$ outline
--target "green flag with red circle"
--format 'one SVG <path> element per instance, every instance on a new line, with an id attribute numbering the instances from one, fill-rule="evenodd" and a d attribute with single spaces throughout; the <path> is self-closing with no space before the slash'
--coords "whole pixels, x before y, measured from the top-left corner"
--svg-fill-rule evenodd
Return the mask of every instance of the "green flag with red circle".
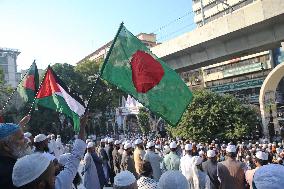
<path id="1" fill-rule="evenodd" d="M 39 83 L 39 76 L 37 66 L 35 62 L 35 60 L 27 72 L 25 76 L 19 84 L 17 90 L 20 95 L 25 102 L 32 103 L 34 100 L 36 93 L 38 89 Z"/>
<path id="2" fill-rule="evenodd" d="M 121 24 L 121 25 L 101 69 L 101 78 L 116 86 L 131 95 L 147 108 L 161 117 L 173 126 L 177 125 L 183 113 L 192 100 L 193 95 L 187 86 L 176 72 L 167 66 L 163 61 L 158 58 L 136 37 Z"/>

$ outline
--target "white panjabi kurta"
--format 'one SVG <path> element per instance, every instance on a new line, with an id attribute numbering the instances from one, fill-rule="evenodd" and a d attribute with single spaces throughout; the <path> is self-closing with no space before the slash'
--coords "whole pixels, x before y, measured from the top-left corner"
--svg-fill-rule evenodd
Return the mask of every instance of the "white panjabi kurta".
<path id="1" fill-rule="evenodd" d="M 64 170 L 63 170 L 56 176 L 55 185 L 55 189 L 71 189 L 72 187 L 73 181 L 77 173 L 81 157 L 83 157 L 86 147 L 86 143 L 83 141 L 79 139 L 76 139 L 73 149 L 69 158 L 67 162 L 64 166 Z"/>
<path id="2" fill-rule="evenodd" d="M 94 162 L 93 161 L 91 154 L 88 151 L 85 155 L 84 160 L 85 164 L 83 170 L 83 184 L 86 189 L 100 189 L 100 184 L 96 167 Z"/>
<path id="3" fill-rule="evenodd" d="M 180 169 L 182 173 L 186 178 L 187 179 L 189 184 L 189 188 L 193 187 L 192 186 L 193 179 L 192 166 L 193 166 L 192 163 L 192 156 L 187 154 L 185 156 L 181 157 L 180 162 Z"/>
<path id="4" fill-rule="evenodd" d="M 159 180 L 161 176 L 162 172 L 160 168 L 160 164 L 162 160 L 162 158 L 156 153 L 152 151 L 148 150 L 147 151 L 144 157 L 144 160 L 150 162 L 151 166 L 153 170 L 153 176 L 154 180 L 159 181 Z"/>

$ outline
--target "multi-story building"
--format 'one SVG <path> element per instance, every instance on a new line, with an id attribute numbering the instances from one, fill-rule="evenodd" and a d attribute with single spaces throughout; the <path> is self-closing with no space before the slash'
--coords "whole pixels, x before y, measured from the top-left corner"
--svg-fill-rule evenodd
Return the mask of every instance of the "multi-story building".
<path id="1" fill-rule="evenodd" d="M 76 64 L 79 64 L 87 60 L 93 60 L 97 61 L 101 59 L 104 59 L 108 52 L 112 43 L 112 40 L 101 47 L 97 49 L 97 50 L 85 57 Z M 141 33 L 136 36 L 139 39 L 149 48 L 153 47 L 157 45 L 156 36 L 156 34 L 152 33 L 149 34 L 145 33 Z"/>
<path id="2" fill-rule="evenodd" d="M 16 49 L 0 48 L 0 66 L 2 69 L 4 73 L 4 77 L 5 83 L 12 86 L 12 87 L 16 87 L 18 85 L 19 79 L 19 73 L 17 73 L 17 65 L 16 60 L 17 62 L 17 57 L 20 53 L 19 50 Z"/>
<path id="3" fill-rule="evenodd" d="M 269 73 L 274 66 L 273 63 L 273 57 L 271 51 L 262 52 L 234 59 L 201 68 L 203 75 L 204 87 L 212 91 L 220 93 L 227 93 L 231 94 L 247 103 L 258 104 L 259 99 L 259 95 L 260 89 L 265 78 Z"/>
<path id="4" fill-rule="evenodd" d="M 199 26 L 201 26 L 207 23 L 233 11 L 243 7 L 257 0 L 193 0 L 193 4 L 192 7 L 195 15 L 194 18 L 194 22 Z"/>

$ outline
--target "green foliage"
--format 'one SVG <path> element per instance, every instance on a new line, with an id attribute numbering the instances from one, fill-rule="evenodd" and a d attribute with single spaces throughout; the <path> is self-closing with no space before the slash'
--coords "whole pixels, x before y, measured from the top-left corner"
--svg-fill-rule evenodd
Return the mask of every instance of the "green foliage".
<path id="1" fill-rule="evenodd" d="M 139 108 L 138 119 L 139 124 L 140 128 L 143 133 L 148 133 L 150 130 L 149 119 L 149 115 L 150 117 L 149 113 L 146 108 L 142 107 L 143 108 Z"/>
<path id="2" fill-rule="evenodd" d="M 57 64 L 53 65 L 53 69 L 57 74 L 64 82 L 67 86 L 76 91 L 82 98 L 85 101 L 89 100 L 90 95 L 92 88 L 95 84 L 99 74 L 100 68 L 103 62 L 103 59 L 96 61 L 92 61 L 88 60 L 79 64 L 75 66 L 70 65 L 65 63 L 66 64 Z M 106 82 L 99 79 L 94 90 L 93 96 L 89 102 L 89 111 L 93 113 L 100 113 L 103 117 L 100 119 L 98 128 L 91 128 L 94 126 L 90 126 L 89 131 L 98 131 L 98 129 L 100 133 L 105 133 L 106 129 L 105 121 L 107 121 L 106 117 L 106 113 L 113 109 L 119 105 L 119 100 L 124 93 L 115 87 L 110 85 Z"/>
<path id="3" fill-rule="evenodd" d="M 8 99 L 11 94 L 12 94 L 13 90 L 14 89 L 10 86 L 5 84 L 4 75 L 4 73 L 1 67 L 0 68 L 0 108 L 1 110 L 3 105 L 4 107 L 4 105 Z"/>
<path id="4" fill-rule="evenodd" d="M 233 140 L 240 139 L 246 136 L 250 136 L 253 130 L 258 123 L 257 120 L 257 113 L 252 107 L 241 104 L 241 102 L 232 96 L 228 95 L 222 95 L 204 90 L 200 91 L 194 91 L 194 98 L 192 102 L 183 116 L 180 122 L 176 128 L 172 128 L 168 127 L 168 129 L 173 136 L 178 136 L 201 141 L 209 141 L 213 139 L 218 138 L 224 140 Z"/>

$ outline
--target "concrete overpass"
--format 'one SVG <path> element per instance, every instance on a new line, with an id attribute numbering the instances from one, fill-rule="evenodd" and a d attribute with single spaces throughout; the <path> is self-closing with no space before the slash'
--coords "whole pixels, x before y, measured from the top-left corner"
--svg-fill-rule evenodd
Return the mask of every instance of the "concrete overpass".
<path id="1" fill-rule="evenodd" d="M 167 63 L 171 67 L 179 72 L 205 66 L 230 59 L 254 53 L 265 50 L 269 50 L 276 47 L 280 47 L 281 41 L 284 41 L 284 0 L 256 0 L 256 1 L 244 7 L 194 30 L 171 40 L 165 42 L 155 47 L 151 48 L 151 51 Z"/>

